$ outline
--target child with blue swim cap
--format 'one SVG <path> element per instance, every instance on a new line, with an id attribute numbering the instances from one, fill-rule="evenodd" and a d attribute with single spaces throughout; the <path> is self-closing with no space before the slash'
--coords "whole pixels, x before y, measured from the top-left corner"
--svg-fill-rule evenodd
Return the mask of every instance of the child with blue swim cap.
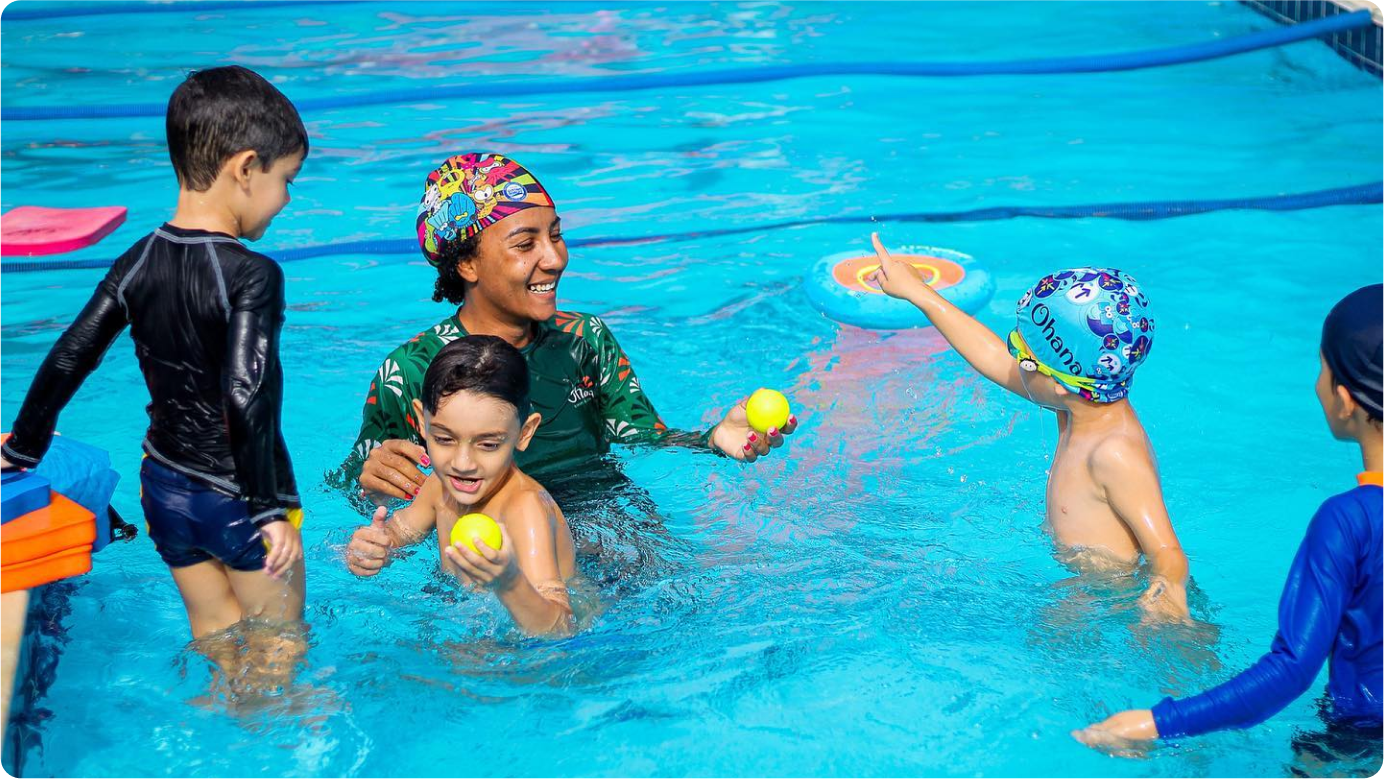
<path id="1" fill-rule="evenodd" d="M 1186 598 L 1188 563 L 1167 514 L 1151 444 L 1127 396 L 1135 373 L 1148 357 L 1156 331 L 1147 296 L 1131 276 L 1114 269 L 1078 268 L 1045 275 L 1019 301 L 1016 326 L 1005 340 L 952 304 L 928 284 L 911 264 L 893 259 L 875 234 L 872 239 L 881 265 L 871 279 L 888 295 L 914 303 L 962 356 L 985 377 L 1016 394 L 1057 413 L 1059 438 L 1047 485 L 1046 518 L 1058 543 L 1092 561 L 1106 559 L 1133 567 L 1142 555 L 1149 565 L 1150 585 L 1139 602 L 1151 615 L 1178 620 L 1189 619 Z"/>
<path id="2" fill-rule="evenodd" d="M 1152 344 L 1154 324 L 1145 295 L 1133 278 L 1119 270 L 1083 268 L 1063 271 L 1042 278 L 1018 303 L 1018 323 L 1008 340 L 1009 350 L 1026 372 L 1042 372 L 1067 391 L 1094 402 L 1108 403 L 1125 399 L 1135 370 L 1147 357 Z"/>

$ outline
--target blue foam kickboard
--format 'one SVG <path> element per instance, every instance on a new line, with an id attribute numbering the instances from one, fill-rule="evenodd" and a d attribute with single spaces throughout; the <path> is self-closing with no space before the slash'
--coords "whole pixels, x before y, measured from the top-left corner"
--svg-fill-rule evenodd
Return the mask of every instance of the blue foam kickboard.
<path id="1" fill-rule="evenodd" d="M 112 540 L 111 519 L 110 518 L 109 509 L 95 513 L 95 520 L 97 532 L 92 549 L 93 553 L 98 552 L 109 544 Z"/>
<path id="2" fill-rule="evenodd" d="M 33 511 L 46 507 L 50 504 L 50 483 L 46 478 L 30 472 L 5 473 L 0 479 L 0 502 L 2 506 L 0 513 L 4 524 Z"/>
<path id="3" fill-rule="evenodd" d="M 95 515 L 97 524 L 97 537 L 92 550 L 97 552 L 110 541 L 109 517 L 108 508 L 120 476 L 112 469 L 109 456 L 105 451 L 67 436 L 55 436 L 43 460 L 35 470 L 36 474 L 49 480 L 54 491 L 81 505 Z"/>

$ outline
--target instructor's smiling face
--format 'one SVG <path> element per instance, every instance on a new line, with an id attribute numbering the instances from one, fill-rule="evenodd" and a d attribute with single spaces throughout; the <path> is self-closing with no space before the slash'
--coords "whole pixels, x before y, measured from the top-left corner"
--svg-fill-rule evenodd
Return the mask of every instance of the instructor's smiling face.
<path id="1" fill-rule="evenodd" d="M 463 278 L 472 284 L 471 294 L 482 297 L 493 309 L 518 319 L 539 322 L 549 320 L 556 313 L 556 287 L 568 261 L 568 250 L 561 231 L 560 218 L 553 207 L 534 207 L 522 210 L 490 226 L 481 233 L 479 246 L 474 259 L 462 262 L 460 268 Z"/>

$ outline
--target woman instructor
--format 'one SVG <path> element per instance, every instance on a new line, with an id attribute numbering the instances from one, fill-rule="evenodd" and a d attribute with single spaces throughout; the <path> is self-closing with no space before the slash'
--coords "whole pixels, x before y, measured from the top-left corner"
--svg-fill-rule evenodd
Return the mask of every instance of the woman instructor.
<path id="1" fill-rule="evenodd" d="M 608 451 L 611 443 L 643 443 L 706 448 L 749 463 L 779 447 L 797 425 L 794 417 L 781 429 L 759 434 L 749 428 L 743 399 L 712 430 L 696 433 L 669 430 L 660 419 L 627 358 L 605 323 L 594 315 L 556 310 L 556 292 L 569 258 L 557 211 L 547 191 L 526 168 L 499 154 L 469 153 L 450 157 L 428 176 L 417 217 L 417 235 L 424 255 L 438 271 L 433 299 L 460 305 L 454 313 L 395 349 L 386 357 L 370 386 L 356 443 L 343 466 L 346 477 L 359 481 L 360 492 L 376 501 L 415 496 L 425 478 L 418 466 L 429 467 L 418 420 L 411 413 L 412 401 L 420 396 L 423 376 L 434 355 L 446 344 L 469 333 L 499 336 L 520 350 L 529 365 L 533 408 L 542 415 L 542 422 L 528 449 L 518 454 L 519 465 L 527 470 L 566 466 Z"/>

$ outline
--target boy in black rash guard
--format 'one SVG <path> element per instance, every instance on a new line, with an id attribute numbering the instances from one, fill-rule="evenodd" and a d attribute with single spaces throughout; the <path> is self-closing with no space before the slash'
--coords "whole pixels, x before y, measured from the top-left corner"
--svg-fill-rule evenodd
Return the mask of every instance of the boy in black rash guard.
<path id="1" fill-rule="evenodd" d="M 257 240 L 290 199 L 287 190 L 309 149 L 305 128 L 293 104 L 263 78 L 242 67 L 220 67 L 193 73 L 172 93 L 166 119 L 169 152 L 181 188 L 175 216 L 118 258 L 74 322 L 59 339 L 40 368 L 2 450 L 4 466 L 35 467 L 48 449 L 59 414 L 127 325 L 151 398 L 141 474 L 142 500 L 151 538 L 171 572 L 186 606 L 194 639 L 220 631 L 248 617 L 296 625 L 302 618 L 304 591 L 300 503 L 280 424 L 283 379 L 277 347 L 285 309 L 283 272 L 273 261 L 244 247 L 238 239 Z"/>

